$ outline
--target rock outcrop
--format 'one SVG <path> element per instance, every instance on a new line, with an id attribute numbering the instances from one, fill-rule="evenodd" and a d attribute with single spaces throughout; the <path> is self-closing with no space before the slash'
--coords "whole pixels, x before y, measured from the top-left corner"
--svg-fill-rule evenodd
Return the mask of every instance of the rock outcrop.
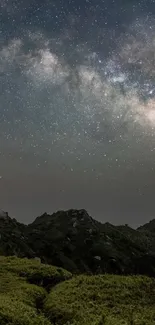
<path id="1" fill-rule="evenodd" d="M 155 234 L 154 227 L 155 221 L 150 222 L 149 225 L 145 225 L 135 230 L 126 225 L 120 226 L 114 226 L 109 223 L 102 224 L 94 219 L 83 209 L 81 210 L 72 209 L 67 211 L 59 211 L 50 215 L 46 213 L 38 217 L 30 224 L 26 226 L 7 216 L 0 218 L 0 255 L 15 255 L 20 257 L 37 258 L 42 262 L 59 266 L 64 268 L 74 273 L 104 273 L 127 274 L 143 274 L 155 276 Z"/>

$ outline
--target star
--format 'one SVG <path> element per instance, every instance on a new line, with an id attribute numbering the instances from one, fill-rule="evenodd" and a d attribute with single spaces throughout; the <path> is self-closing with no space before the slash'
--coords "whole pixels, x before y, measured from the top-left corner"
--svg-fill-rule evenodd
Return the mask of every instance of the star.
<path id="1" fill-rule="evenodd" d="M 96 3 L 92 0 L 74 1 L 21 1 L 2 0 L 0 4 L 0 18 L 1 22 L 0 41 L 0 108 L 1 194 L 2 206 L 9 205 L 6 209 L 19 218 L 32 218 L 41 211 L 49 209 L 53 212 L 61 207 L 69 208 L 73 205 L 86 208 L 100 219 L 104 216 L 119 223 L 121 218 L 131 219 L 137 214 L 139 218 L 148 218 L 154 209 L 153 193 L 155 188 L 154 175 L 155 101 L 154 81 L 155 73 L 154 57 L 155 47 L 155 14 L 153 1 L 100 1 Z M 148 183 L 147 191 L 142 189 Z M 63 195 L 59 196 L 63 187 Z M 142 201 L 139 199 L 143 193 Z"/>

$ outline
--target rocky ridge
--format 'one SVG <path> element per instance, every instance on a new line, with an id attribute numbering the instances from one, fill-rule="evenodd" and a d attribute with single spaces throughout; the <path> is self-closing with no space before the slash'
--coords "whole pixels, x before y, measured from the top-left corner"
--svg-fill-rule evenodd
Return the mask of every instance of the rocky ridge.
<path id="1" fill-rule="evenodd" d="M 30 258 L 39 257 L 43 263 L 52 264 L 66 269 L 74 273 L 91 273 L 95 274 L 100 273 L 129 274 L 144 274 L 155 277 L 155 220 L 135 230 L 127 225 L 115 226 L 109 223 L 102 224 L 94 219 L 83 209 L 79 210 L 71 209 L 67 211 L 59 211 L 50 215 L 46 213 L 36 218 L 31 224 L 27 225 L 22 224 L 11 218 L 7 215 L 0 216 L 0 255 L 15 255 L 19 257 L 26 257 Z"/>

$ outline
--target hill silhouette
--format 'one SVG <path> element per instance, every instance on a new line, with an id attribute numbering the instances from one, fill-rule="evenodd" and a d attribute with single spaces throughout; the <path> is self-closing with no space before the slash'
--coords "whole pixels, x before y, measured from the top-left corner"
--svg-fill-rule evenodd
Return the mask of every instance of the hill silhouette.
<path id="1" fill-rule="evenodd" d="M 124 274 L 142 274 L 150 276 L 155 276 L 155 233 L 154 228 L 155 224 L 155 220 L 135 230 L 127 225 L 115 226 L 109 223 L 102 224 L 94 219 L 83 209 L 79 210 L 72 209 L 67 211 L 59 211 L 50 215 L 46 213 L 36 218 L 31 224 L 27 225 L 22 224 L 13 219 L 8 216 L 0 216 L 0 254 L 7 256 L 15 255 L 19 257 L 23 257 L 32 258 L 36 257 L 40 258 L 43 263 L 53 264 L 66 269 L 74 273 L 84 273 L 97 274 L 101 273 Z"/>

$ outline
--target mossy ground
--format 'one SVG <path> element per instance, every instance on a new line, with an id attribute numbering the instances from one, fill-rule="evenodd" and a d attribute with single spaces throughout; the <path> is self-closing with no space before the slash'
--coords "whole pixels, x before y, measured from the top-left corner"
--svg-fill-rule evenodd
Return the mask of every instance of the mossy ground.
<path id="1" fill-rule="evenodd" d="M 47 291 L 45 289 L 42 285 L 50 282 L 50 285 L 60 282 L 71 277 L 71 274 L 63 269 L 47 265 L 44 265 L 35 260 L 24 259 L 20 259 L 15 257 L 2 257 L 1 255 L 0 260 L 0 325 L 50 325 L 51 323 L 43 314 L 40 308 L 43 306 L 43 302 L 47 295 Z M 35 284 L 36 283 L 40 284 L 40 286 Z"/>
<path id="2" fill-rule="evenodd" d="M 155 324 L 155 280 L 153 279 L 141 276 L 118 276 L 108 275 L 86 276 L 76 276 L 70 280 L 60 284 L 55 287 L 48 296 L 44 305 L 44 311 L 49 316 L 51 321 L 59 324 L 84 325 L 122 325 L 120 324 L 129 325 L 151 325 Z"/>
<path id="3" fill-rule="evenodd" d="M 97 325 L 155 325 L 155 279 L 142 276 L 95 275 L 91 276 L 83 275 L 72 277 L 70 273 L 62 269 L 52 266 L 42 264 L 35 260 L 21 259 L 14 257 L 0 257 L 0 325 Z M 46 286 L 49 280 L 51 288 L 50 294 Z"/>

